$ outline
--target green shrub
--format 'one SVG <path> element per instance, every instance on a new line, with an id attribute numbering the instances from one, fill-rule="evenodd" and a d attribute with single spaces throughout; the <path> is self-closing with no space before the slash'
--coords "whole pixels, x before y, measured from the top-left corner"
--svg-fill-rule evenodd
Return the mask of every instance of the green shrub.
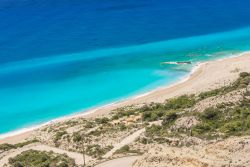
<path id="1" fill-rule="evenodd" d="M 250 128 L 250 116 L 248 116 L 246 120 L 246 125 L 249 130 Z"/>
<path id="2" fill-rule="evenodd" d="M 203 92 L 198 95 L 198 96 L 201 100 L 204 99 L 209 98 L 207 97 L 217 96 L 220 92 L 222 90 L 218 89 L 214 89 L 214 90 Z"/>
<path id="3" fill-rule="evenodd" d="M 95 121 L 97 124 L 107 124 L 109 122 L 109 118 L 105 117 L 101 117 L 103 118 L 96 118 Z"/>
<path id="4" fill-rule="evenodd" d="M 11 149 L 16 148 L 15 145 L 10 144 L 6 143 L 0 145 L 0 150 L 7 151 Z"/>
<path id="5" fill-rule="evenodd" d="M 87 121 L 85 125 L 83 126 L 86 128 L 93 128 L 95 124 L 93 123 L 95 122 Z"/>
<path id="6" fill-rule="evenodd" d="M 178 117 L 177 112 L 177 111 L 170 111 L 166 113 L 163 119 L 162 124 L 163 126 L 172 124 L 177 118 Z"/>
<path id="7" fill-rule="evenodd" d="M 126 125 L 123 123 L 121 123 L 117 125 L 119 130 L 123 131 L 127 129 Z"/>
<path id="8" fill-rule="evenodd" d="M 142 120 L 145 121 L 150 121 L 148 122 L 153 121 L 159 120 L 163 116 L 165 112 L 161 110 L 154 110 L 150 111 L 147 111 L 143 112 L 142 116 Z"/>
<path id="9" fill-rule="evenodd" d="M 203 113 L 199 114 L 200 119 L 201 121 L 198 125 L 193 128 L 192 127 L 193 134 L 200 138 L 201 134 L 204 138 L 204 135 L 208 137 L 211 136 L 218 134 L 218 132 L 220 132 L 220 136 L 228 137 L 234 135 L 245 135 L 249 134 L 250 126 L 250 112 L 249 103 L 248 99 L 244 99 L 241 103 L 236 105 L 234 104 L 229 107 L 231 108 L 226 108 L 226 109 L 221 106 L 220 109 L 216 108 L 207 108 Z M 220 110 L 223 109 L 225 110 Z"/>
<path id="10" fill-rule="evenodd" d="M 250 116 L 250 108 L 243 108 L 240 110 L 241 116 L 241 117 L 245 119 L 246 118 Z"/>
<path id="11" fill-rule="evenodd" d="M 96 130 L 91 131 L 87 134 L 94 136 L 98 136 L 102 134 L 102 131 L 98 129 Z"/>
<path id="12" fill-rule="evenodd" d="M 8 143 L 2 144 L 0 146 L 0 150 L 7 151 L 11 149 L 14 149 L 19 148 L 32 143 L 38 142 L 38 140 L 30 140 L 28 141 L 27 141 L 15 144 L 6 144 Z"/>
<path id="13" fill-rule="evenodd" d="M 54 166 L 63 167 L 74 167 L 75 165 L 75 164 L 74 160 L 65 155 L 56 154 L 52 152 L 48 152 L 42 151 L 44 152 L 33 150 L 27 150 L 29 151 L 25 151 L 18 155 L 13 158 L 10 158 L 9 161 L 10 165 L 14 167 L 50 167 Z"/>
<path id="14" fill-rule="evenodd" d="M 209 132 L 212 128 L 210 124 L 208 123 L 201 123 L 197 125 L 193 128 L 192 127 L 192 132 L 197 135 L 203 134 Z"/>
<path id="15" fill-rule="evenodd" d="M 212 107 L 205 109 L 203 113 L 201 114 L 201 118 L 207 120 L 214 120 L 218 119 L 218 118 L 220 111 L 219 109 Z"/>
<path id="16" fill-rule="evenodd" d="M 130 153 L 141 154 L 140 151 L 136 150 L 131 150 L 129 146 L 127 145 L 126 145 L 122 147 L 115 152 L 115 154 L 125 154 Z"/>
<path id="17" fill-rule="evenodd" d="M 78 132 L 74 132 L 72 136 L 73 137 L 73 141 L 76 142 L 80 142 L 82 139 L 82 137 L 80 133 Z"/>
<path id="18" fill-rule="evenodd" d="M 242 78 L 246 78 L 244 77 L 250 76 L 250 73 L 244 72 L 242 72 L 238 75 Z"/>
<path id="19" fill-rule="evenodd" d="M 113 114 L 111 120 L 115 120 L 119 119 L 119 118 L 118 114 L 115 114 L 114 116 Z"/>
<path id="20" fill-rule="evenodd" d="M 241 131 L 243 128 L 243 122 L 238 120 L 236 121 L 231 121 L 228 123 L 224 124 L 224 125 L 221 129 L 222 132 L 227 133 L 233 133 Z"/>
<path id="21" fill-rule="evenodd" d="M 248 108 L 249 110 L 250 106 L 250 99 L 248 99 L 244 98 L 241 102 L 240 107 L 244 108 Z"/>
<path id="22" fill-rule="evenodd" d="M 161 134 L 162 126 L 156 125 L 154 124 L 149 127 L 146 127 L 146 134 L 147 136 L 151 136 L 160 135 Z"/>
<path id="23" fill-rule="evenodd" d="M 184 96 L 179 96 L 179 97 L 167 100 L 165 104 L 164 103 L 164 108 L 168 110 L 173 109 L 181 109 L 188 108 L 194 106 L 196 102 L 195 97 L 194 95 L 189 96 L 187 95 L 182 95 Z"/>
<path id="24" fill-rule="evenodd" d="M 107 146 L 102 148 L 100 145 L 95 144 L 93 145 L 88 145 L 86 149 L 86 154 L 93 157 L 98 158 L 99 158 L 103 155 L 109 151 L 114 147 L 110 145 L 111 146 Z"/>
<path id="25" fill-rule="evenodd" d="M 151 119 L 151 115 L 152 115 L 151 111 L 145 111 L 142 115 L 143 122 L 144 121 L 150 121 Z"/>
<path id="26" fill-rule="evenodd" d="M 111 119 L 113 120 L 117 120 L 118 119 L 126 116 L 127 117 L 131 115 L 136 115 L 139 109 L 140 110 L 140 108 L 138 109 L 135 109 L 131 108 L 133 109 L 128 109 L 124 107 L 123 108 L 119 108 L 115 111 L 117 112 L 114 112 L 114 116 L 113 114 Z"/>
<path id="27" fill-rule="evenodd" d="M 62 138 L 62 136 L 66 135 L 68 133 L 65 131 L 58 131 L 55 135 L 54 141 L 55 143 Z"/>
<path id="28" fill-rule="evenodd" d="M 38 140 L 34 139 L 35 140 L 31 140 L 19 143 L 15 144 L 16 149 L 17 148 L 22 147 L 29 144 L 37 142 L 40 142 Z"/>

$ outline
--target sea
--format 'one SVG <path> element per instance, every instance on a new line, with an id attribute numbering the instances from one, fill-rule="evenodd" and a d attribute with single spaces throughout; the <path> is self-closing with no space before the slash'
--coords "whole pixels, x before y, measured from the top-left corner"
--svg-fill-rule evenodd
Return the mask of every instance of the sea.
<path id="1" fill-rule="evenodd" d="M 139 95 L 159 87 L 169 85 L 179 81 L 189 75 L 196 64 L 203 62 L 236 55 L 250 50 L 250 0 L 244 0 L 150 0 L 21 0 L 0 0 L 0 136 L 6 134 L 37 126 L 52 120 L 81 112 L 85 112 L 90 109 Z M 193 63 L 177 65 L 173 62 L 186 61 Z"/>

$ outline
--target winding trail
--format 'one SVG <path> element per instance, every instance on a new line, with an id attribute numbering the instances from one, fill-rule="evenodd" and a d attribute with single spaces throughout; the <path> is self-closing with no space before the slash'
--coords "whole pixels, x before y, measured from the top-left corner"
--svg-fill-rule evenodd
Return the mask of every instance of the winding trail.
<path id="1" fill-rule="evenodd" d="M 127 145 L 136 140 L 141 134 L 145 132 L 145 128 L 141 128 L 143 129 L 138 130 L 132 134 L 123 139 L 122 141 L 114 145 L 114 148 L 108 152 L 102 157 L 104 158 L 108 158 L 112 156 L 114 152 L 126 145 Z M 150 122 L 150 125 L 161 125 L 162 121 L 161 120 L 159 121 Z"/>
<path id="2" fill-rule="evenodd" d="M 94 167 L 132 167 L 133 163 L 139 158 L 141 157 L 139 156 L 132 156 L 128 157 L 125 157 L 112 160 L 108 161 L 107 161 L 96 166 Z"/>
<path id="3" fill-rule="evenodd" d="M 31 149 L 41 151 L 48 151 L 46 152 L 53 151 L 55 153 L 61 154 L 65 154 L 69 156 L 70 158 L 74 159 L 76 164 L 79 165 L 80 165 L 84 164 L 84 160 L 82 154 L 74 152 L 72 152 L 57 148 L 46 145 L 44 145 L 40 143 L 35 143 L 28 145 L 21 148 L 19 148 L 14 150 L 10 150 L 7 155 L 0 159 L 0 166 L 4 166 L 3 165 L 8 163 L 8 159 L 12 157 L 14 157 L 23 152 Z M 86 161 L 87 163 L 90 159 L 90 157 L 86 156 Z"/>
<path id="4" fill-rule="evenodd" d="M 125 138 L 120 142 L 114 145 L 114 148 L 108 152 L 102 157 L 104 158 L 108 158 L 113 155 L 113 153 L 122 147 L 126 145 L 131 143 L 132 142 L 137 138 L 144 132 L 145 132 L 145 128 L 144 128 L 142 129 L 141 129 L 137 131 Z"/>

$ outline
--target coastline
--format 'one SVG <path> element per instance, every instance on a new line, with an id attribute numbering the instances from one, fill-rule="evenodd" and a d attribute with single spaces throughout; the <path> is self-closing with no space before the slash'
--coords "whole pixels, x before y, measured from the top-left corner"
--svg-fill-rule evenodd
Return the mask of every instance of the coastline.
<path id="1" fill-rule="evenodd" d="M 250 65 L 250 52 L 244 52 L 239 54 L 217 59 L 196 64 L 188 75 L 183 77 L 183 78 L 175 83 L 165 86 L 158 87 L 148 92 L 141 94 L 137 95 L 102 106 L 93 108 L 88 110 L 81 111 L 71 115 L 59 118 L 52 120 L 40 125 L 35 125 L 31 127 L 7 133 L 0 135 L 0 143 L 14 143 L 19 142 L 27 138 L 31 135 L 34 130 L 38 129 L 43 126 L 49 125 L 58 122 L 62 122 L 71 119 L 80 117 L 91 118 L 107 114 L 114 109 L 124 106 L 129 105 L 144 103 L 155 102 L 163 102 L 165 99 L 177 96 L 177 95 L 184 94 L 197 93 L 211 88 L 211 86 L 218 86 L 222 84 L 225 84 L 225 80 L 232 80 L 238 76 L 238 74 L 230 72 L 226 76 L 221 75 L 222 71 L 218 70 L 215 78 L 214 75 L 216 74 L 211 74 L 210 78 L 205 84 L 203 78 L 203 83 L 199 79 L 208 74 L 212 67 L 217 65 L 217 69 L 226 70 L 222 69 L 223 65 L 227 66 L 227 63 L 235 64 L 230 66 L 232 70 L 239 67 L 240 71 L 244 71 L 244 66 L 243 68 L 239 62 L 237 65 L 237 61 L 247 64 L 248 59 Z M 198 80 L 200 82 L 195 82 Z"/>
<path id="2" fill-rule="evenodd" d="M 166 89 L 184 82 L 188 80 L 194 72 L 195 74 L 196 70 L 198 70 L 203 63 L 199 63 L 195 65 L 194 66 L 188 75 L 183 76 L 181 79 L 176 82 L 166 86 L 161 86 L 154 88 L 154 89 L 141 94 L 131 96 L 127 98 L 122 99 L 97 107 L 89 108 L 91 109 L 82 110 L 78 112 L 76 111 L 75 113 L 57 118 L 46 122 L 41 124 L 36 124 L 30 127 L 20 129 L 5 133 L 0 135 L 0 144 L 2 143 L 2 139 L 4 141 L 12 137 L 19 136 L 27 136 L 33 132 L 31 131 L 33 131 L 40 128 L 44 126 L 63 121 L 67 121 L 67 120 L 76 118 L 80 117 L 95 117 L 95 115 L 94 115 L 96 111 L 104 109 L 107 107 L 117 107 L 114 105 L 118 105 L 128 101 L 138 99 L 146 96 L 156 91 L 160 91 L 162 89 Z"/>

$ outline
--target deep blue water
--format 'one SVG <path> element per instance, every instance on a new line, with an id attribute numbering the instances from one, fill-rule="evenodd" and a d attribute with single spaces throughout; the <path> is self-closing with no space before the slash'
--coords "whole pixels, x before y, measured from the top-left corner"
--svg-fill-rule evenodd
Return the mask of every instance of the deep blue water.
<path id="1" fill-rule="evenodd" d="M 181 0 L 130 0 L 124 1 L 112 0 L 0 0 L 0 134 L 37 124 L 84 109 L 107 103 L 152 89 L 160 85 L 173 83 L 189 73 L 191 66 L 185 66 L 161 65 L 162 61 L 171 61 L 190 60 L 194 62 L 204 61 L 234 54 L 249 50 L 250 46 L 250 1 L 246 0 L 241 1 L 229 0 L 191 0 L 187 1 Z"/>

